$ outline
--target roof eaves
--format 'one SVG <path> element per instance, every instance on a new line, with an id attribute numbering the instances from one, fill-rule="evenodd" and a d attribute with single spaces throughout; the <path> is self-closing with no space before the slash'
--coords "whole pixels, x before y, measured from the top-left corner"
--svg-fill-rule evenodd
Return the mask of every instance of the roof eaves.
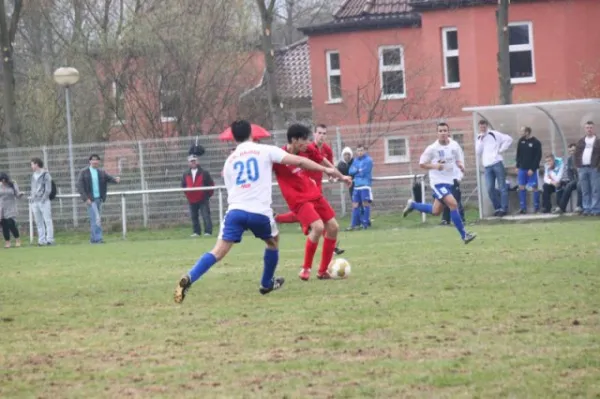
<path id="1" fill-rule="evenodd" d="M 415 13 L 401 13 L 403 14 L 385 15 L 379 15 L 365 16 L 336 20 L 323 24 L 308 26 L 299 28 L 299 31 L 308 36 L 314 35 L 338 33 L 358 31 L 369 30 L 373 30 L 398 27 L 421 27 L 421 18 L 419 14 Z"/>
<path id="2" fill-rule="evenodd" d="M 409 4 L 414 10 L 419 12 L 435 10 L 468 7 L 472 6 L 493 5 L 497 4 L 499 0 L 411 0 Z"/>

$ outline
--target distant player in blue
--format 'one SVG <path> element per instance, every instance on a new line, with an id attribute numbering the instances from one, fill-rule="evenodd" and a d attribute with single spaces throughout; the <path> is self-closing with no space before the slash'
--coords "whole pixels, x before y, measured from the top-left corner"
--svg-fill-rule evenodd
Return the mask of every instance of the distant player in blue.
<path id="1" fill-rule="evenodd" d="M 291 154 L 276 146 L 254 143 L 251 139 L 251 126 L 248 121 L 235 121 L 231 126 L 233 136 L 238 145 L 226 160 L 223 171 L 223 175 L 227 191 L 228 209 L 223 221 L 217 243 L 211 251 L 204 254 L 190 271 L 179 280 L 175 292 L 174 299 L 177 304 L 183 301 L 190 286 L 227 254 L 235 243 L 241 242 L 243 233 L 248 229 L 258 238 L 266 242 L 264 256 L 264 268 L 259 291 L 263 295 L 280 288 L 285 283 L 283 278 L 273 278 L 279 258 L 278 245 L 278 229 L 273 217 L 272 205 L 272 182 L 273 164 L 278 163 L 297 166 L 304 169 L 334 175 L 338 172 L 334 169 L 322 166 L 306 158 Z"/>
<path id="2" fill-rule="evenodd" d="M 516 157 L 516 165 L 518 169 L 518 181 L 520 209 L 519 214 L 527 214 L 527 190 L 533 191 L 534 208 L 534 212 L 539 212 L 540 208 L 540 193 L 538 189 L 539 183 L 539 176 L 538 171 L 542 157 L 542 146 L 540 141 L 536 138 L 532 136 L 532 131 L 530 127 L 526 126 L 521 128 L 522 135 L 518 143 Z"/>
<path id="3" fill-rule="evenodd" d="M 365 152 L 365 148 L 363 144 L 359 144 L 357 148 L 357 155 L 354 159 L 349 169 L 349 175 L 353 177 L 354 187 L 352 197 L 352 216 L 350 230 L 361 227 L 367 229 L 370 225 L 370 210 L 373 199 L 372 190 L 372 179 L 373 161 L 371 157 Z M 364 208 L 361 215 L 360 204 Z"/>
<path id="4" fill-rule="evenodd" d="M 435 215 L 439 215 L 443 210 L 445 204 L 450 210 L 450 217 L 465 244 L 471 242 L 477 235 L 465 231 L 464 225 L 458 209 L 458 204 L 452 193 L 454 184 L 455 172 L 455 167 L 458 167 L 464 174 L 464 155 L 462 150 L 456 141 L 449 139 L 449 126 L 445 123 L 439 123 L 437 128 L 438 138 L 434 143 L 428 146 L 420 158 L 420 167 L 429 170 L 429 178 L 434 200 L 434 204 L 419 203 L 409 199 L 403 213 L 404 218 L 414 210 L 421 212 Z"/>

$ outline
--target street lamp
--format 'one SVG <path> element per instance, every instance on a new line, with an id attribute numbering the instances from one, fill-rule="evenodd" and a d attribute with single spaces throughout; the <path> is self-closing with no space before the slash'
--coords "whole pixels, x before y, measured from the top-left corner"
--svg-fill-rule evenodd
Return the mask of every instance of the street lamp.
<path id="1" fill-rule="evenodd" d="M 78 82 L 80 76 L 77 69 L 70 67 L 61 67 L 55 70 L 53 77 L 56 83 L 65 88 L 66 108 L 67 120 L 68 145 L 70 174 L 71 182 L 71 193 L 74 194 L 76 190 L 75 187 L 75 179 L 72 140 L 71 114 L 70 105 L 70 93 L 69 88 Z M 76 198 L 73 198 L 73 218 L 74 226 L 77 227 L 78 225 Z"/>

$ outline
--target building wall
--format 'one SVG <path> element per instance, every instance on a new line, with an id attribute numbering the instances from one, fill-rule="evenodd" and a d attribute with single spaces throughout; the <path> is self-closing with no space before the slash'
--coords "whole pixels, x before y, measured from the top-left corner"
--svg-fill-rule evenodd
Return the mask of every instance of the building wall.
<path id="1" fill-rule="evenodd" d="M 442 111 L 449 116 L 459 116 L 463 105 L 487 105 L 496 103 L 498 98 L 497 47 L 495 12 L 494 5 L 447 10 L 429 11 L 422 14 L 422 28 L 404 28 L 312 36 L 309 40 L 313 81 L 313 106 L 316 117 L 328 124 L 363 124 L 370 118 L 367 114 L 376 100 L 374 93 L 357 95 L 365 85 L 379 91 L 378 62 L 378 46 L 402 43 L 405 48 L 407 99 L 381 101 L 378 105 L 380 110 L 377 122 L 435 117 L 433 109 L 442 105 Z M 595 25 L 600 19 L 600 0 L 561 0 L 549 2 L 515 3 L 510 5 L 509 22 L 533 22 L 533 50 L 535 83 L 514 84 L 513 102 L 526 102 L 600 96 L 600 34 Z M 444 81 L 441 30 L 445 27 L 457 27 L 459 43 L 460 88 L 443 89 Z M 340 51 L 343 99 L 340 104 L 328 104 L 327 78 L 325 54 L 330 50 Z"/>

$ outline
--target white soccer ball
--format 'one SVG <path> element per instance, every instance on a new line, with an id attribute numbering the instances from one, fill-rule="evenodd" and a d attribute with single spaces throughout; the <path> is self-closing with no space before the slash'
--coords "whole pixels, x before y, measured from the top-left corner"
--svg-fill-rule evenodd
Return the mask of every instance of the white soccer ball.
<path id="1" fill-rule="evenodd" d="M 351 271 L 351 265 L 346 259 L 338 258 L 332 261 L 329 266 L 328 269 L 329 274 L 335 279 L 342 279 L 346 278 L 350 275 Z"/>

